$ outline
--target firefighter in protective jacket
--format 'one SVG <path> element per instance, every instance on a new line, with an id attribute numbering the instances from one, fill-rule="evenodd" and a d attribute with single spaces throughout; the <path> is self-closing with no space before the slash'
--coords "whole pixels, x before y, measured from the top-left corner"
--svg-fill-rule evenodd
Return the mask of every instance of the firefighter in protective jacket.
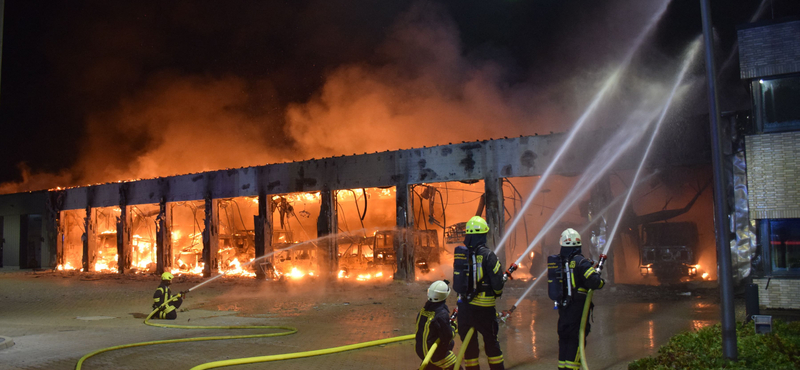
<path id="1" fill-rule="evenodd" d="M 457 357 L 453 353 L 455 329 L 450 322 L 450 313 L 445 301 L 451 291 L 447 281 L 440 280 L 431 284 L 427 292 L 428 299 L 424 307 L 417 316 L 415 337 L 416 341 L 416 352 L 420 359 L 424 359 L 432 345 L 438 340 L 438 345 L 426 369 L 430 370 L 441 369 L 453 369 Z"/>
<path id="2" fill-rule="evenodd" d="M 487 223 L 482 217 L 474 216 L 466 224 L 466 235 L 465 239 L 466 253 L 457 251 L 454 255 L 454 282 L 463 282 L 468 287 L 455 289 L 459 291 L 458 310 L 458 332 L 463 342 L 470 328 L 474 328 L 476 332 L 467 344 L 464 361 L 467 370 L 479 370 L 479 355 L 478 332 L 483 338 L 485 351 L 491 370 L 504 370 L 504 360 L 502 351 L 497 337 L 499 328 L 495 302 L 503 293 L 504 280 L 503 278 L 504 270 L 496 254 L 486 247 L 487 235 L 489 228 Z M 464 263 L 468 266 L 467 272 L 462 270 L 458 275 L 456 269 Z M 465 290 L 467 294 L 460 294 Z"/>
<path id="3" fill-rule="evenodd" d="M 604 281 L 594 267 L 592 261 L 581 255 L 581 238 L 578 232 L 571 227 L 562 232 L 560 240 L 561 249 L 560 253 L 563 261 L 569 261 L 570 275 L 567 280 L 571 286 L 572 296 L 567 305 L 559 305 L 558 335 L 559 339 L 559 370 L 565 369 L 575 370 L 580 369 L 579 340 L 585 340 L 590 330 L 590 325 L 587 320 L 584 338 L 579 338 L 580 326 L 588 289 L 601 289 L 604 285 Z M 590 312 L 595 305 L 591 304 Z"/>
<path id="4" fill-rule="evenodd" d="M 153 318 L 173 320 L 177 318 L 177 310 L 181 305 L 185 296 L 185 292 L 175 295 L 172 294 L 169 287 L 174 276 L 169 272 L 163 272 L 161 283 L 154 293 L 153 297 L 154 301 L 153 305 L 153 309 L 158 309 L 158 311 Z M 163 304 L 167 301 L 166 305 Z"/>

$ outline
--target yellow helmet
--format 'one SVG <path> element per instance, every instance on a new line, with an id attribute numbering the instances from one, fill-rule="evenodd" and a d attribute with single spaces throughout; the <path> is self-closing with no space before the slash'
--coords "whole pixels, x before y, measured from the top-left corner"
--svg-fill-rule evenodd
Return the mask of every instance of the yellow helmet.
<path id="1" fill-rule="evenodd" d="M 168 272 L 164 272 L 161 276 L 161 279 L 164 280 L 171 281 L 174 277 L 172 273 Z"/>
<path id="2" fill-rule="evenodd" d="M 465 228 L 466 234 L 484 234 L 488 233 L 489 229 L 488 225 L 485 219 L 479 216 L 474 216 L 468 220 Z"/>

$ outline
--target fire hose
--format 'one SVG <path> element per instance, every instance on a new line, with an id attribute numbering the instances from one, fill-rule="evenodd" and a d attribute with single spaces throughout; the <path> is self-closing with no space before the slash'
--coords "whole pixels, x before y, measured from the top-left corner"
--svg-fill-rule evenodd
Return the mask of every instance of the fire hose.
<path id="1" fill-rule="evenodd" d="M 287 326 L 190 326 L 156 323 L 149 322 L 152 317 L 170 302 L 176 300 L 180 296 L 175 296 L 153 310 L 144 320 L 144 324 L 157 327 L 191 329 L 274 329 L 285 330 L 284 332 L 246 335 L 216 336 L 161 340 L 134 343 L 109 347 L 97 350 L 85 355 L 78 360 L 75 369 L 81 370 L 83 363 L 91 357 L 106 352 L 121 349 L 160 344 L 215 340 L 238 339 L 271 337 L 295 334 L 298 329 Z M 209 369 L 234 365 L 284 360 L 330 354 L 363 348 L 414 339 L 414 334 L 407 335 L 325 349 L 276 355 L 252 357 L 211 362 L 195 366 L 191 370 Z"/>
<path id="2" fill-rule="evenodd" d="M 582 314 L 579 332 L 579 349 L 581 364 L 581 368 L 584 370 L 588 370 L 588 366 L 585 353 L 585 330 L 588 319 L 589 312 L 591 307 L 594 290 L 589 288 L 587 295 Z M 606 254 L 600 254 L 599 261 L 596 270 L 598 274 L 602 271 L 603 266 L 607 258 Z"/>
<path id="3" fill-rule="evenodd" d="M 428 349 L 428 352 L 419 368 L 419 370 L 424 370 L 427 366 L 431 360 L 434 353 L 438 347 L 439 341 L 441 340 L 437 339 L 433 345 Z"/>

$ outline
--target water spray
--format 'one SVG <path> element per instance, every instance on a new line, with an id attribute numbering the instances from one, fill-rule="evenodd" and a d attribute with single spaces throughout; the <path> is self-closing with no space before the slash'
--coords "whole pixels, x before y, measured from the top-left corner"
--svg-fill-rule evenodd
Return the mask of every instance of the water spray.
<path id="1" fill-rule="evenodd" d="M 610 203 L 594 216 L 592 221 L 588 224 L 583 227 L 579 232 L 580 235 L 583 235 L 590 230 L 591 227 L 599 220 L 612 208 L 626 197 L 623 195 L 619 195 Z M 643 179 L 640 180 L 636 185 L 642 184 L 648 181 L 660 171 L 656 170 Z"/>
<path id="2" fill-rule="evenodd" d="M 532 203 L 535 197 L 541 189 L 565 151 L 570 146 L 576 135 L 581 129 L 598 107 L 600 103 L 611 88 L 616 85 L 622 73 L 630 63 L 633 57 L 667 8 L 669 1 L 665 1 L 664 3 L 649 21 L 643 32 L 641 32 L 617 69 L 606 79 L 601 88 L 595 95 L 589 105 L 573 126 L 565 140 L 540 178 L 536 185 L 507 229 L 509 231 L 514 229 L 522 219 L 525 212 Z M 496 254 L 503 248 L 512 233 L 506 231 L 494 251 Z"/>
<path id="3" fill-rule="evenodd" d="M 512 307 L 508 310 L 503 310 L 499 315 L 500 320 L 505 323 L 510 317 L 523 300 L 533 288 L 543 277 L 547 270 L 545 269 L 529 286 Z"/>
<path id="4" fill-rule="evenodd" d="M 625 209 L 629 202 L 636 184 L 649 154 L 652 148 L 655 139 L 663 122 L 667 112 L 672 104 L 674 97 L 685 75 L 699 51 L 701 38 L 699 37 L 693 42 L 687 57 L 677 78 L 673 86 L 651 136 L 647 147 L 633 179 L 632 185 L 628 190 L 626 197 L 615 223 L 604 247 L 602 254 L 607 254 L 609 250 L 619 226 Z"/>
<path id="5" fill-rule="evenodd" d="M 637 142 L 643 130 L 647 128 L 647 124 L 642 127 L 639 127 L 639 131 L 632 133 L 633 129 L 621 128 L 615 135 L 600 151 L 588 167 L 589 168 L 599 167 L 596 171 L 584 173 L 578 183 L 554 212 L 554 213 L 545 225 L 534 238 L 526 249 L 515 262 L 519 264 L 527 255 L 556 224 L 581 197 L 601 178 L 622 155 L 629 148 Z M 650 115 L 642 121 L 650 123 L 657 113 Z M 631 119 L 631 121 L 642 122 L 639 120 Z"/>
<path id="6" fill-rule="evenodd" d="M 297 243 L 293 245 L 286 248 L 281 249 L 280 251 L 286 251 L 294 248 L 298 246 L 304 245 L 310 243 L 316 246 L 316 242 L 329 238 L 338 237 L 340 234 L 330 234 L 332 235 L 327 235 L 313 239 Z M 207 280 L 185 291 L 181 292 L 183 294 L 187 293 L 204 285 L 216 279 L 226 275 L 224 272 Z M 253 260 L 243 264 L 243 266 L 251 265 L 257 262 L 266 258 L 270 257 L 279 251 L 273 251 L 265 255 L 254 259 Z M 368 229 L 361 229 L 359 230 L 355 230 L 354 232 L 366 231 Z"/>

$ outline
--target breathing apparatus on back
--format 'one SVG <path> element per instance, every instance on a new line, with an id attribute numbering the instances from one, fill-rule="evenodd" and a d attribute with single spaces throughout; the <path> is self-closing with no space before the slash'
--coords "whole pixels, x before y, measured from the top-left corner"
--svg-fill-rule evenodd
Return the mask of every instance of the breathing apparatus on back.
<path id="1" fill-rule="evenodd" d="M 572 270 L 575 268 L 574 257 L 580 253 L 582 244 L 580 234 L 572 228 L 568 228 L 562 232 L 560 239 L 561 253 L 554 255 L 548 256 L 547 260 L 548 266 L 548 295 L 555 303 L 554 309 L 567 307 L 572 301 L 574 291 L 573 286 L 574 284 Z"/>

